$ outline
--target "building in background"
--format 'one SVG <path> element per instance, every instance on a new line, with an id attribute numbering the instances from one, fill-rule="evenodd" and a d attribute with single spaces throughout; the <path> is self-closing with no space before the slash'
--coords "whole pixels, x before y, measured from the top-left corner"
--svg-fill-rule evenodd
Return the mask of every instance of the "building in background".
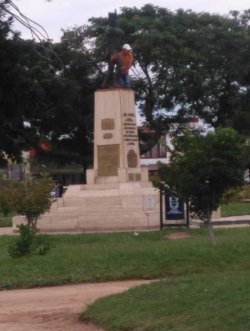
<path id="1" fill-rule="evenodd" d="M 3 174 L 4 178 L 12 179 L 17 180 L 24 180 L 28 178 L 35 178 L 39 177 L 43 173 L 48 173 L 52 178 L 55 181 L 61 182 L 63 186 L 67 186 L 71 184 L 78 184 L 84 182 L 84 171 L 83 166 L 75 163 L 67 164 L 60 166 L 52 162 L 40 163 L 38 161 L 30 152 L 23 152 L 22 157 L 23 163 L 16 163 L 9 160 L 6 167 L 1 170 Z"/>
<path id="2" fill-rule="evenodd" d="M 170 161 L 170 154 L 168 150 L 168 146 L 170 146 L 170 137 L 167 133 L 163 135 L 162 136 L 158 142 L 149 150 L 145 153 L 140 156 L 140 159 L 141 165 L 147 167 L 149 172 L 149 178 L 150 178 L 157 175 L 158 173 L 158 166 L 157 164 L 159 161 L 163 163 L 169 163 Z M 150 130 L 140 127 L 139 130 L 143 130 L 145 134 L 146 133 L 150 134 Z"/>
<path id="3" fill-rule="evenodd" d="M 147 167 L 149 171 L 149 177 L 157 176 L 158 172 L 158 167 L 157 163 L 160 162 L 168 164 L 170 161 L 171 152 L 170 151 L 172 147 L 171 140 L 171 132 L 175 130 L 175 124 L 170 131 L 163 134 L 159 140 L 150 150 L 145 153 L 141 155 L 141 165 Z M 198 129 L 200 125 L 197 117 L 192 117 L 186 121 L 183 125 L 188 128 L 192 130 Z M 139 131 L 143 131 L 144 134 L 151 134 L 154 132 L 150 129 L 142 126 L 137 128 Z"/>
<path id="4" fill-rule="evenodd" d="M 29 176 L 34 177 L 38 177 L 41 173 L 45 172 L 51 175 L 52 178 L 56 181 L 60 181 L 64 187 L 73 184 L 81 184 L 85 183 L 85 171 L 82 165 L 73 163 L 60 166 L 57 164 L 51 162 L 43 163 L 39 163 L 33 150 L 27 152 L 23 152 L 23 162 L 20 164 L 9 162 L 7 167 L 1 170 L 6 178 L 9 178 L 19 180 L 25 179 Z M 141 166 L 147 167 L 149 172 L 149 177 L 157 176 L 158 172 L 158 166 L 157 164 L 159 161 L 166 164 L 170 162 L 171 137 L 169 132 L 163 134 L 157 143 L 148 151 L 140 156 L 140 160 Z M 196 129 L 200 126 L 197 118 L 193 117 L 184 124 L 191 129 Z M 139 125 L 138 130 L 143 132 L 145 134 L 153 134 L 153 130 Z"/>

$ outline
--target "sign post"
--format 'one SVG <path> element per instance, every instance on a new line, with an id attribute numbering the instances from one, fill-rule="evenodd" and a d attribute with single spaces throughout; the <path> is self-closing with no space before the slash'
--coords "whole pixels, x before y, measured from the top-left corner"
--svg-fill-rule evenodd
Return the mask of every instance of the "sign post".
<path id="1" fill-rule="evenodd" d="M 165 202 L 166 210 L 166 214 L 165 216 L 167 220 L 181 220 L 185 219 L 184 212 L 184 204 L 182 200 L 175 196 L 173 196 L 165 195 Z"/>

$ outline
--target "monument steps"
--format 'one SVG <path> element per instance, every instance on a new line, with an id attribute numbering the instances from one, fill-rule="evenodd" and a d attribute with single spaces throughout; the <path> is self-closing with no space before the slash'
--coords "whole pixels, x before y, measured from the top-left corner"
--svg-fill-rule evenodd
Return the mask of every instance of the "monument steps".
<path id="1" fill-rule="evenodd" d="M 142 216 L 135 211 L 127 211 L 125 215 L 122 211 L 111 211 L 103 216 L 103 212 L 80 213 L 76 214 L 74 213 L 68 215 L 64 213 L 60 214 L 45 214 L 40 217 L 38 221 L 38 227 L 41 232 L 55 232 L 59 231 L 63 232 L 74 231 L 116 231 L 128 229 L 136 229 L 157 228 L 155 224 L 151 224 L 150 215 L 150 211 L 148 215 L 148 220 L 145 225 L 145 216 Z M 22 220 L 25 220 L 24 216 Z M 19 220 L 20 222 L 20 215 Z"/>
<path id="2" fill-rule="evenodd" d="M 159 228 L 160 212 L 160 205 L 159 192 L 154 188 L 148 178 L 148 169 L 140 166 L 139 140 L 136 121 L 134 92 L 129 89 L 106 89 L 95 92 L 94 149 L 94 160 L 92 169 L 88 169 L 86 175 L 87 185 L 69 185 L 63 197 L 53 203 L 50 211 L 41 216 L 38 222 L 38 227 L 42 232 L 55 231 L 63 232 L 74 231 L 116 231 L 132 229 L 146 229 Z M 26 220 L 21 215 L 13 218 L 13 228 Z"/>

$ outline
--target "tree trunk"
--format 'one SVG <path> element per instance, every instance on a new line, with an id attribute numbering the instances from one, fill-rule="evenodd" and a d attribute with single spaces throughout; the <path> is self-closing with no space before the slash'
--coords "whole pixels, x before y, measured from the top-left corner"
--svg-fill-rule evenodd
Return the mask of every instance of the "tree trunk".
<path id="1" fill-rule="evenodd" d="M 208 235 L 212 245 L 215 246 L 216 244 L 215 236 L 214 235 L 213 228 L 211 220 L 212 216 L 212 212 L 208 211 L 207 216 L 207 221 Z"/>
<path id="2" fill-rule="evenodd" d="M 190 226 L 190 220 L 189 205 L 189 201 L 185 201 L 186 205 L 186 221 L 187 227 L 189 230 Z"/>

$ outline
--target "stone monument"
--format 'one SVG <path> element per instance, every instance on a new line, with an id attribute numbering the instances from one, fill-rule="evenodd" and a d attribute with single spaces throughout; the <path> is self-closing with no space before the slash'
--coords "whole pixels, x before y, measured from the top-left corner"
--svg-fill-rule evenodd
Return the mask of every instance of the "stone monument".
<path id="1" fill-rule="evenodd" d="M 109 78 L 104 81 L 102 88 L 95 93 L 94 126 L 94 164 L 93 169 L 87 169 L 87 185 L 70 185 L 63 197 L 57 200 L 53 205 L 49 213 L 44 214 L 38 221 L 38 228 L 42 231 L 107 231 L 155 229 L 160 227 L 160 207 L 159 194 L 148 179 L 148 169 L 140 166 L 140 158 L 138 136 L 135 112 L 135 105 L 134 92 L 129 88 L 112 88 L 106 83 L 113 80 Z M 18 216 L 13 219 L 13 227 L 24 221 L 24 217 Z M 108 77 L 113 71 L 108 69 Z"/>
<path id="2" fill-rule="evenodd" d="M 135 112 L 134 92 L 129 89 L 102 89 L 95 92 L 95 115 L 94 138 L 94 168 L 87 170 L 87 185 L 70 185 L 63 197 L 58 199 L 53 205 L 50 212 L 44 214 L 38 221 L 38 228 L 42 231 L 58 231 L 62 232 L 77 231 L 110 231 L 159 229 L 159 194 L 148 179 L 148 168 L 140 166 L 140 161 L 138 137 Z M 24 221 L 24 216 L 16 216 L 13 220 L 14 231 L 17 225 Z"/>
<path id="3" fill-rule="evenodd" d="M 64 196 L 64 206 L 79 208 L 76 227 L 80 230 L 96 230 L 100 231 L 111 230 L 130 230 L 153 229 L 159 228 L 159 194 L 148 179 L 148 168 L 140 166 L 140 160 L 138 136 L 135 112 L 134 92 L 129 89 L 102 89 L 95 92 L 95 114 L 94 137 L 94 164 L 93 169 L 87 170 L 87 185 L 73 185 L 69 187 Z"/>

